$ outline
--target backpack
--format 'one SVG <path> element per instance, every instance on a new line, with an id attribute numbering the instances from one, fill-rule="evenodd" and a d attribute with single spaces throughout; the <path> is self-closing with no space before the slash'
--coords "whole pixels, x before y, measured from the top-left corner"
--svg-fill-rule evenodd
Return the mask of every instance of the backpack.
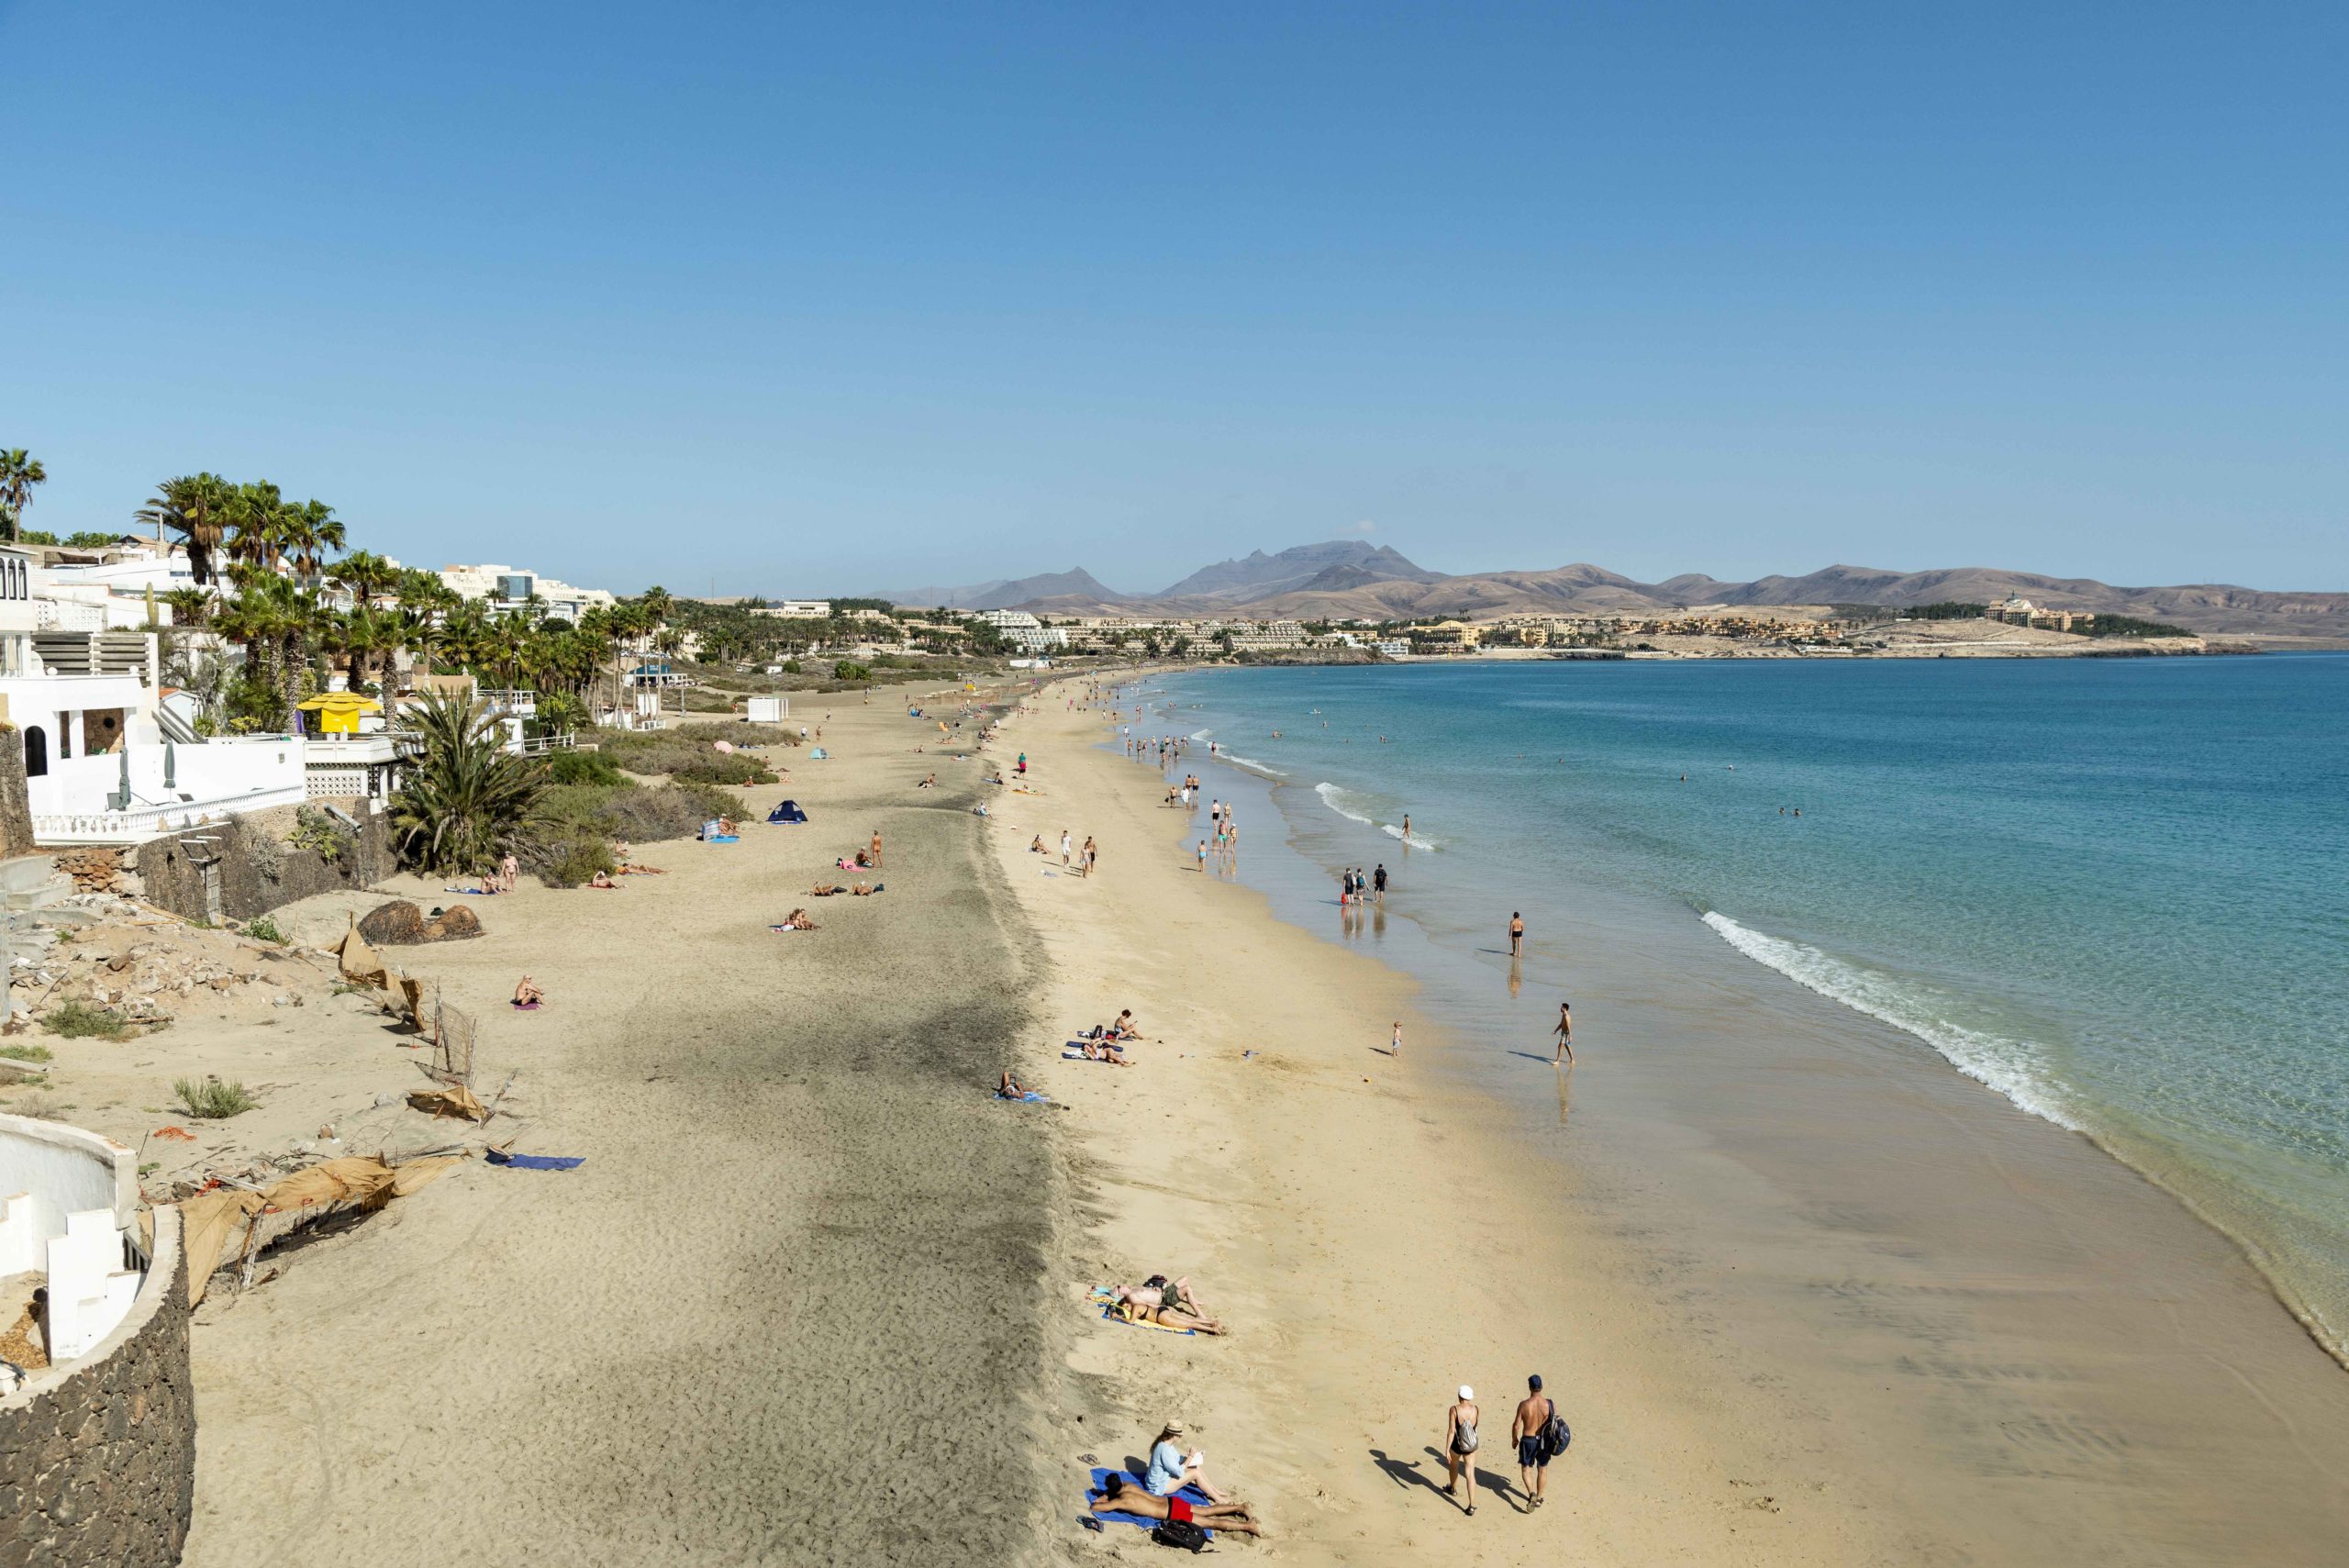
<path id="1" fill-rule="evenodd" d="M 1564 1418 L 1556 1414 L 1553 1403 L 1552 1415 L 1540 1429 L 1538 1436 L 1543 1451 L 1548 1457 L 1554 1458 L 1564 1453 L 1571 1443 L 1571 1430 Z"/>
<path id="2" fill-rule="evenodd" d="M 1208 1530 L 1194 1521 L 1170 1519 L 1160 1524 L 1152 1531 L 1151 1538 L 1157 1544 L 1188 1551 L 1196 1554 L 1206 1549 L 1210 1540 Z"/>

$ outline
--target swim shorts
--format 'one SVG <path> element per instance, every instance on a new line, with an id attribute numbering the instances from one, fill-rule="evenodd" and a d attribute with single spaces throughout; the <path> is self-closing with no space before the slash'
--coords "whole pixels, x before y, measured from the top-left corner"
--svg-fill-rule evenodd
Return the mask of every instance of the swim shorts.
<path id="1" fill-rule="evenodd" d="M 1529 1434 L 1519 1439 L 1519 1458 L 1520 1468 L 1543 1468 L 1551 1461 L 1538 1434 Z"/>
<path id="2" fill-rule="evenodd" d="M 1186 1522 L 1191 1521 L 1193 1518 L 1192 1504 L 1179 1496 L 1173 1496 L 1167 1499 L 1169 1507 L 1169 1518 L 1171 1521 Z"/>

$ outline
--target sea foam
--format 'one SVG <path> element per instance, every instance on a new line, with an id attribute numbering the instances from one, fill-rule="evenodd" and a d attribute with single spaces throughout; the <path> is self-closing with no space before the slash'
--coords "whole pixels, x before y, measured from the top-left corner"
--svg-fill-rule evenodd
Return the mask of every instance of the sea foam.
<path id="1" fill-rule="evenodd" d="M 1316 784 L 1315 792 L 1328 807 L 1339 815 L 1362 825 L 1377 826 L 1375 818 L 1357 807 L 1365 804 L 1359 795 L 1332 783 L 1323 782 Z"/>
<path id="2" fill-rule="evenodd" d="M 2038 1051 L 2026 1042 L 1956 1024 L 1940 1016 L 1931 996 L 1891 977 L 1848 962 L 1809 946 L 1753 930 L 1714 910 L 1703 915 L 1703 922 L 1737 951 L 1817 993 L 1921 1039 L 1965 1074 L 1988 1086 L 2024 1110 L 2074 1131 L 2083 1129 L 2066 1111 L 2038 1064 Z"/>

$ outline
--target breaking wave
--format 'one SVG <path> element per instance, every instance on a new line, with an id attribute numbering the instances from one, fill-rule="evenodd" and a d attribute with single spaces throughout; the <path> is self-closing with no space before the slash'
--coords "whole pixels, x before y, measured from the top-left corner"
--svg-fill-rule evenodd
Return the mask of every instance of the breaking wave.
<path id="1" fill-rule="evenodd" d="M 2022 1109 L 2071 1130 L 2083 1130 L 2063 1106 L 2061 1096 L 2046 1080 L 2036 1049 L 2028 1042 L 1958 1025 L 1941 1016 L 1932 995 L 1886 975 L 1854 964 L 1806 945 L 1756 932 L 1715 911 L 1703 914 L 1703 922 L 1740 952 L 1821 995 L 1923 1040 L 1962 1073 L 1993 1089 Z"/>

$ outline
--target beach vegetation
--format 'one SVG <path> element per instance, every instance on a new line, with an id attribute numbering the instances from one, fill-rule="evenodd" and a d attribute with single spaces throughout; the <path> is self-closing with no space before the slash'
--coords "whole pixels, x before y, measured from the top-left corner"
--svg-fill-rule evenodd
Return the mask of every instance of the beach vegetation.
<path id="1" fill-rule="evenodd" d="M 225 1082 L 216 1075 L 206 1075 L 203 1080 L 182 1077 L 173 1082 L 174 1096 L 181 1109 L 193 1119 L 223 1120 L 256 1107 L 259 1103 L 241 1082 Z"/>
<path id="2" fill-rule="evenodd" d="M 321 807 L 305 805 L 296 808 L 296 824 L 285 840 L 292 848 L 312 851 L 328 865 L 338 863 L 357 848 L 357 834 L 347 825 Z"/>
<path id="3" fill-rule="evenodd" d="M 554 754 L 551 762 L 551 782 L 558 785 L 591 784 L 596 785 L 616 785 L 628 782 L 622 771 L 601 751 L 571 751 Z"/>
<path id="4" fill-rule="evenodd" d="M 835 679 L 845 682 L 859 682 L 871 679 L 872 670 L 865 664 L 844 659 L 834 663 L 833 673 Z"/>
<path id="5" fill-rule="evenodd" d="M 272 917 L 264 915 L 249 921 L 244 927 L 242 934 L 255 940 L 282 946 L 286 940 L 285 936 Z"/>
<path id="6" fill-rule="evenodd" d="M 112 1011 L 79 999 L 69 999 L 51 1010 L 39 1020 L 43 1029 L 61 1038 L 119 1040 L 128 1038 L 129 1032 L 124 1020 Z"/>
<path id="7" fill-rule="evenodd" d="M 11 1042 L 0 1046 L 0 1057 L 22 1062 L 38 1063 L 50 1062 L 53 1053 L 45 1046 L 29 1042 L 19 1043 Z"/>
<path id="8" fill-rule="evenodd" d="M 495 864 L 507 851 L 526 846 L 540 820 L 542 798 L 551 784 L 545 761 L 509 754 L 504 748 L 505 728 L 485 705 L 446 694 L 434 694 L 403 710 L 398 730 L 418 749 L 390 806 L 396 847 L 406 861 L 431 873 L 477 872 Z"/>

